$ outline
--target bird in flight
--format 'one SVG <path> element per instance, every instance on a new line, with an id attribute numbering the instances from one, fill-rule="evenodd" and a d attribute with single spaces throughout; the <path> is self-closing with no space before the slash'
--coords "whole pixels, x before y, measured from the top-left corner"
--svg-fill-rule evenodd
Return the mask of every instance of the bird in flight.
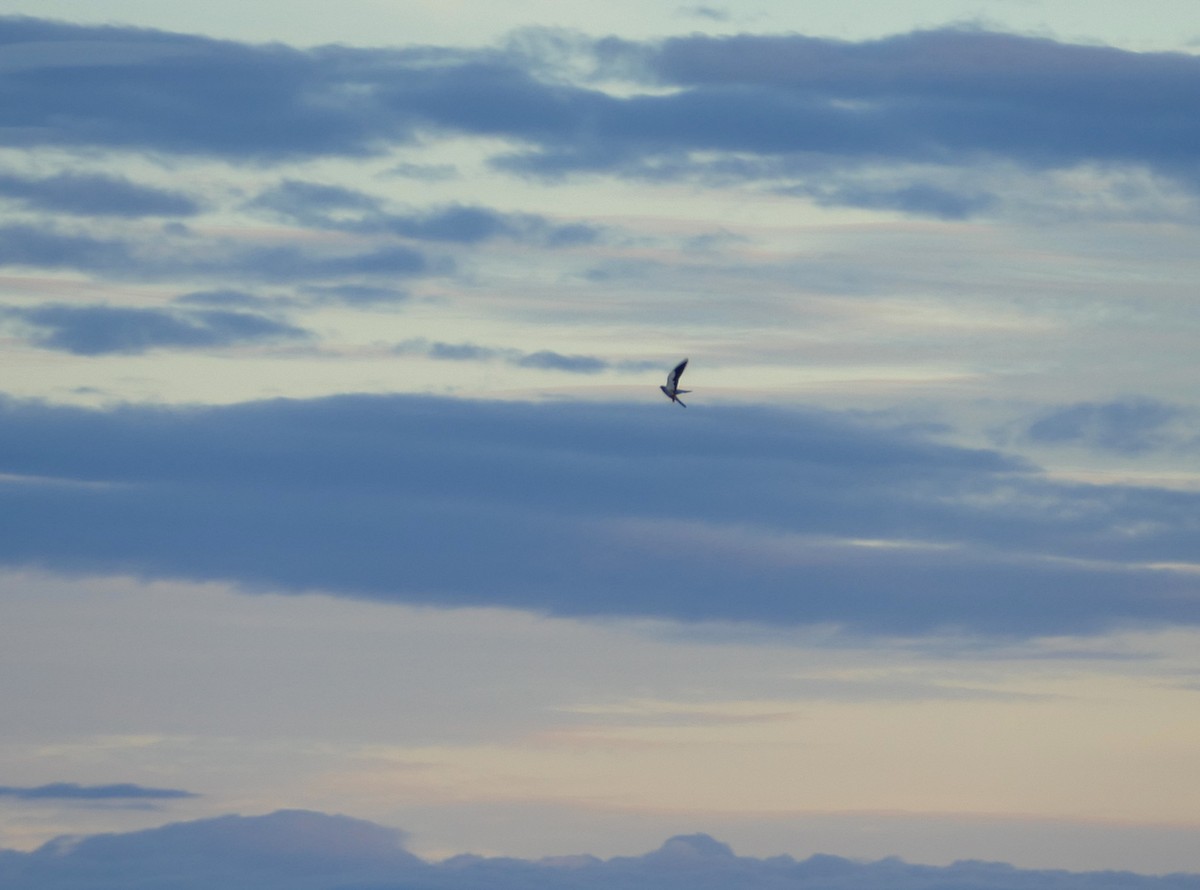
<path id="1" fill-rule="evenodd" d="M 687 405 L 677 397 L 681 394 L 687 394 L 690 390 L 683 390 L 678 388 L 679 381 L 682 374 L 688 363 L 686 358 L 669 373 L 667 380 L 667 384 L 659 387 L 663 393 L 673 402 L 675 402 L 684 407 Z"/>

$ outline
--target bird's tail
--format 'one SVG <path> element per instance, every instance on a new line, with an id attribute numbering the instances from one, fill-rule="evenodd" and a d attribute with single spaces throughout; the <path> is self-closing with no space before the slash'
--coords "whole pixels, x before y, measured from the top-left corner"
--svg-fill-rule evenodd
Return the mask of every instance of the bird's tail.
<path id="1" fill-rule="evenodd" d="M 676 402 L 680 405 L 686 408 L 686 404 L 682 402 L 683 401 L 677 398 L 676 398 L 672 400 Z M 680 391 L 683 392 L 689 392 L 687 391 Z"/>
<path id="2" fill-rule="evenodd" d="M 678 389 L 680 390 L 676 390 L 676 394 L 684 394 L 692 392 L 689 390 L 684 390 Z"/>

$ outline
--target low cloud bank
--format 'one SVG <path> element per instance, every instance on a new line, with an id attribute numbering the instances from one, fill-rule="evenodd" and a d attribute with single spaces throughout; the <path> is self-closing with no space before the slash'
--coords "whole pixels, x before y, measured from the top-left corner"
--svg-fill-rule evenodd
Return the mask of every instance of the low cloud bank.
<path id="1" fill-rule="evenodd" d="M 737 856 L 728 846 L 703 834 L 674 837 L 646 856 L 603 859 L 587 855 L 536 860 L 459 856 L 433 865 L 404 850 L 403 833 L 361 820 L 306 811 L 282 811 L 259 817 L 229 816 L 171 825 L 139 832 L 54 840 L 32 853 L 0 852 L 0 884 L 10 890 L 99 890 L 150 887 L 178 890 L 346 890 L 506 890 L 580 890 L 619 887 L 629 890 L 789 890 L 919 890 L 1099 890 L 1197 890 L 1200 875 L 1143 876 L 1124 872 L 1025 871 L 1005 864 L 967 861 L 944 867 L 914 865 L 895 858 L 866 863 L 821 854 L 802 860 L 785 855 L 762 859 Z"/>

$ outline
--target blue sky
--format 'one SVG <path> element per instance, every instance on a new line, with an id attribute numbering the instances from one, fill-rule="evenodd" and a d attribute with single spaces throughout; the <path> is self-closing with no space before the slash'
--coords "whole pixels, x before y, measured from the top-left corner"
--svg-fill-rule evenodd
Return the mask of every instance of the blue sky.
<path id="1" fill-rule="evenodd" d="M 1195 397 L 1200 29 L 1188 4 L 1027 3 L 783 4 L 718 5 L 348 2 L 332 22 L 320 4 L 47 3 L 0 3 L 0 665 L 0 848 L 28 852 L 58 836 L 150 830 L 169 823 L 304 810 L 402 830 L 415 856 L 641 856 L 673 835 L 709 834 L 749 857 L 829 855 L 944 865 L 979 858 L 1031 869 L 1198 871 L 1200 406 Z M 657 387 L 686 355 L 687 410 L 666 402 Z M 306 831 L 342 830 L 316 816 Z"/>

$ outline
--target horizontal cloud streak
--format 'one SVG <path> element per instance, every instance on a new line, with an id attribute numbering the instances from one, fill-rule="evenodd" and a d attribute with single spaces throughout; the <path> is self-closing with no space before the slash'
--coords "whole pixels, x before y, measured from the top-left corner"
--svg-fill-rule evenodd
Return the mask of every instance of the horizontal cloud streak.
<path id="1" fill-rule="evenodd" d="M 941 446 L 904 431 L 867 427 L 833 414 L 727 408 L 675 417 L 658 406 L 479 403 L 431 398 L 361 396 L 203 408 L 85 410 L 9 402 L 0 416 L 0 535 L 0 562 L 81 571 L 133 571 L 144 575 L 231 579 L 247 584 L 440 605 L 499 605 L 566 615 L 616 615 L 794 624 L 820 622 L 875 634 L 924 634 L 947 630 L 1015 636 L 1092 632 L 1124 623 L 1200 623 L 1200 590 L 1195 575 L 1158 566 L 1200 563 L 1196 546 L 1200 496 L 1170 491 L 1057 483 L 998 453 Z M 94 484 L 52 485 L 46 479 Z"/>
<path id="2" fill-rule="evenodd" d="M 468 343 L 457 344 L 417 339 L 397 344 L 393 350 L 400 354 L 424 354 L 431 358 L 452 361 L 486 361 L 501 360 L 518 367 L 586 374 L 594 374 L 616 367 L 628 370 L 646 370 L 646 363 L 613 363 L 597 357 L 584 355 L 565 355 L 549 350 L 541 350 L 529 353 L 514 349 L 504 349 Z"/>
<path id="3" fill-rule="evenodd" d="M 101 801 L 124 800 L 163 800 L 193 798 L 199 796 L 192 792 L 174 789 L 150 788 L 128 783 L 86 786 L 73 783 L 53 783 L 45 785 L 30 787 L 0 786 L 0 796 L 25 801 Z"/>

